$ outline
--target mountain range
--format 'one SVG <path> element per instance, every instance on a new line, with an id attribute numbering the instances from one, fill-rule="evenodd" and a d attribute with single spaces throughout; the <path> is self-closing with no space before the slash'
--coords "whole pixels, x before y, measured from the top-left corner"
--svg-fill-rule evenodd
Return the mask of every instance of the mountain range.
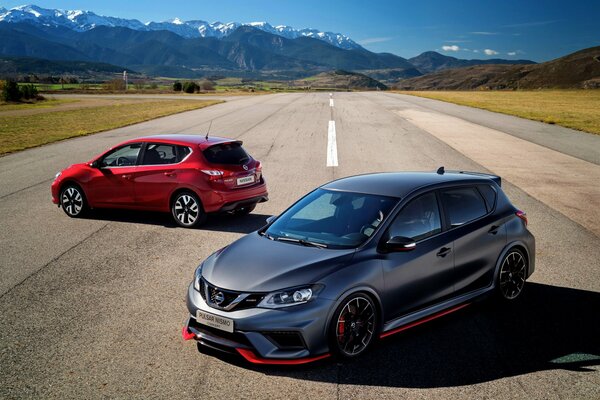
<path id="1" fill-rule="evenodd" d="M 222 38 L 228 36 L 241 26 L 251 26 L 260 30 L 290 39 L 301 37 L 308 37 L 318 39 L 340 48 L 347 49 L 357 49 L 362 47 L 342 33 L 324 32 L 312 28 L 297 29 L 284 25 L 273 26 L 266 22 L 252 22 L 246 23 L 232 22 L 226 23 L 216 22 L 210 23 L 199 20 L 184 21 L 178 18 L 167 21 L 142 23 L 140 20 L 101 16 L 90 11 L 74 10 L 44 9 L 35 5 L 24 5 L 10 9 L 0 8 L 0 21 L 11 22 L 22 22 L 27 21 L 42 24 L 46 26 L 64 27 L 80 32 L 87 31 L 100 26 L 115 27 L 122 27 L 140 31 L 148 31 L 167 30 L 187 38 L 211 37 Z"/>
<path id="2" fill-rule="evenodd" d="M 69 11 L 45 9 L 29 4 L 8 10 L 0 8 L 0 56 L 27 57 L 57 61 L 75 61 L 110 64 L 137 71 L 152 76 L 165 76 L 183 78 L 195 78 L 213 74 L 259 78 L 296 79 L 314 75 L 325 71 L 342 70 L 359 72 L 375 79 L 390 83 L 440 70 L 483 64 L 528 64 L 534 62 L 526 60 L 461 60 L 434 52 L 427 52 L 408 60 L 390 53 L 372 53 L 343 35 L 307 29 L 296 30 L 283 25 L 274 27 L 267 23 L 231 23 L 227 24 L 177 20 L 143 23 L 137 20 L 101 16 L 89 11 Z"/>

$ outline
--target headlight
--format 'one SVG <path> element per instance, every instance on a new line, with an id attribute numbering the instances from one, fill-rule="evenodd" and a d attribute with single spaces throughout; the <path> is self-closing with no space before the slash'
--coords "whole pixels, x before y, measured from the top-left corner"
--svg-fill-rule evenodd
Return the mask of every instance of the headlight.
<path id="1" fill-rule="evenodd" d="M 194 277 L 194 287 L 196 291 L 200 291 L 200 282 L 202 274 L 202 268 L 203 264 L 202 264 L 195 270 Z"/>
<path id="2" fill-rule="evenodd" d="M 323 288 L 323 285 L 310 285 L 310 286 L 290 288 L 270 293 L 259 303 L 257 307 L 268 308 L 278 308 L 296 305 L 305 303 L 314 299 Z"/>
<path id="3" fill-rule="evenodd" d="M 62 172 L 63 171 L 56 173 L 54 180 L 55 178 L 55 180 L 59 178 L 61 176 Z"/>

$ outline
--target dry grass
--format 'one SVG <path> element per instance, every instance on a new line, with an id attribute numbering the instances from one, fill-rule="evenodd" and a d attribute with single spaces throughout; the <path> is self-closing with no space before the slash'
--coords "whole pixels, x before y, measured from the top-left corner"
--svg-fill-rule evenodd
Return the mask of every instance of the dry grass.
<path id="1" fill-rule="evenodd" d="M 488 110 L 558 125 L 593 133 L 600 134 L 600 90 L 542 90 L 540 91 L 404 91 L 398 93 L 429 98 Z"/>
<path id="2" fill-rule="evenodd" d="M 157 101 L 132 102 L 126 103 L 116 101 L 112 105 L 42 113 L 24 116 L 0 116 L 0 154 L 5 154 L 73 137 L 86 135 L 137 123 L 172 114 L 201 108 L 222 102 L 220 101 L 157 100 Z"/>
<path id="3" fill-rule="evenodd" d="M 37 109 L 43 109 L 55 107 L 62 104 L 77 102 L 79 100 L 71 99 L 48 99 L 41 101 L 34 101 L 26 103 L 8 103 L 0 102 L 0 113 L 4 111 L 24 110 Z"/>

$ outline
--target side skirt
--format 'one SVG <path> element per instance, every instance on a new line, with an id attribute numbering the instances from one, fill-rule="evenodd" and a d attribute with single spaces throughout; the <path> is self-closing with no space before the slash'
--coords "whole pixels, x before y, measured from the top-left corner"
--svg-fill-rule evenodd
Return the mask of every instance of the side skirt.
<path id="1" fill-rule="evenodd" d="M 493 285 L 488 287 L 474 291 L 429 307 L 392 320 L 385 323 L 380 338 L 383 338 L 435 319 L 459 310 L 469 305 L 469 301 L 486 293 L 493 290 Z"/>

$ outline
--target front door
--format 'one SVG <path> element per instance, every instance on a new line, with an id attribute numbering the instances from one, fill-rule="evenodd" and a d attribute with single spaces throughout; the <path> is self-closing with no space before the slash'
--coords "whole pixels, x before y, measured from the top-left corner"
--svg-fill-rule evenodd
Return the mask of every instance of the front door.
<path id="1" fill-rule="evenodd" d="M 442 226 L 438 199 L 435 192 L 429 192 L 412 200 L 399 212 L 390 226 L 384 238 L 390 238 L 396 236 L 411 238 L 416 241 L 416 247 L 412 251 L 393 252 L 382 255 L 385 291 L 386 319 L 392 319 L 420 309 L 449 297 L 453 295 L 454 268 L 453 241 L 450 234 L 442 231 Z"/>
<path id="2" fill-rule="evenodd" d="M 88 184 L 88 195 L 90 203 L 93 207 L 110 207 L 129 206 L 135 204 L 135 196 L 133 176 L 136 171 L 138 157 L 141 149 L 142 143 L 132 143 L 112 150 L 98 160 L 98 171 L 93 175 Z"/>

